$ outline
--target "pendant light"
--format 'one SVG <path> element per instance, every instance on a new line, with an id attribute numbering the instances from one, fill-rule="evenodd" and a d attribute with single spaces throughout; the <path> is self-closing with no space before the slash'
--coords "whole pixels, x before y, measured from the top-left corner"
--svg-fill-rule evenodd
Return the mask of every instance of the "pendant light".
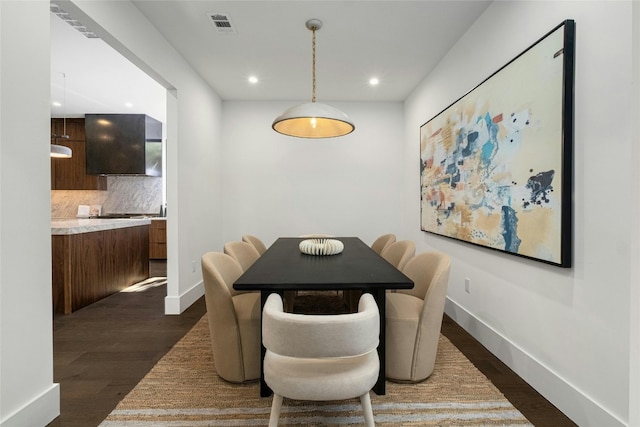
<path id="1" fill-rule="evenodd" d="M 316 102 L 316 31 L 321 28 L 322 22 L 317 19 L 311 19 L 306 22 L 306 27 L 312 31 L 312 99 L 310 103 L 299 104 L 288 109 L 274 120 L 272 127 L 275 131 L 285 135 L 303 138 L 326 138 L 343 136 L 354 131 L 355 126 L 345 113 L 331 106 Z"/>
<path id="2" fill-rule="evenodd" d="M 66 134 L 66 74 L 62 72 L 63 78 L 63 135 L 57 135 L 55 134 L 50 137 L 54 140 L 54 143 L 50 144 L 50 157 L 55 158 L 72 158 L 72 151 L 69 147 L 57 144 L 56 143 L 58 139 L 69 139 L 69 135 Z"/>

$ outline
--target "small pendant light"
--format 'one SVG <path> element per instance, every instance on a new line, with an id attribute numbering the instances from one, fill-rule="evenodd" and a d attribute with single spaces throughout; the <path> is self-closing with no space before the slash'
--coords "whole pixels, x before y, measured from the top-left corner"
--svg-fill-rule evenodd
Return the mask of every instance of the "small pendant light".
<path id="1" fill-rule="evenodd" d="M 321 28 L 322 22 L 317 19 L 311 19 L 306 22 L 306 27 L 312 31 L 312 101 L 294 106 L 288 109 L 274 120 L 272 127 L 275 131 L 285 135 L 303 138 L 326 138 L 343 136 L 354 131 L 355 126 L 345 113 L 331 106 L 316 102 L 316 31 Z"/>
<path id="2" fill-rule="evenodd" d="M 55 158 L 72 158 L 72 151 L 69 147 L 61 145 L 55 143 L 59 139 L 69 139 L 69 135 L 66 134 L 66 74 L 62 72 L 64 85 L 63 88 L 63 134 L 59 135 L 54 134 L 50 137 L 54 140 L 54 143 L 50 144 L 50 157 Z"/>

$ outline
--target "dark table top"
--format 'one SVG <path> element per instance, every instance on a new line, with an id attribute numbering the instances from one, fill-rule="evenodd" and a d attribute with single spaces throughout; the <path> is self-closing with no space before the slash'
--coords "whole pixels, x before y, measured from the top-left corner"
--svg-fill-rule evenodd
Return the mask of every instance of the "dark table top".
<path id="1" fill-rule="evenodd" d="M 300 252 L 299 243 L 305 238 L 279 238 L 233 285 L 235 290 L 318 290 L 373 289 L 377 288 L 394 289 L 407 289 L 413 287 L 413 282 L 358 238 L 354 237 L 335 237 L 344 244 L 344 249 L 340 254 L 324 256 L 307 255 Z"/>

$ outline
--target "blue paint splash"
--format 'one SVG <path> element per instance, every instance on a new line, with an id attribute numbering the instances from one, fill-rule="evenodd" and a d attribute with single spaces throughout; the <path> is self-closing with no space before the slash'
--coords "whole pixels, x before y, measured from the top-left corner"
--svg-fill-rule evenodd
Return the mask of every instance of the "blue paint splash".
<path id="1" fill-rule="evenodd" d="M 518 238 L 517 233 L 518 220 L 516 211 L 512 208 L 508 206 L 502 206 L 502 235 L 505 242 L 505 250 L 514 253 L 518 253 L 520 242 L 521 244 L 521 239 Z"/>

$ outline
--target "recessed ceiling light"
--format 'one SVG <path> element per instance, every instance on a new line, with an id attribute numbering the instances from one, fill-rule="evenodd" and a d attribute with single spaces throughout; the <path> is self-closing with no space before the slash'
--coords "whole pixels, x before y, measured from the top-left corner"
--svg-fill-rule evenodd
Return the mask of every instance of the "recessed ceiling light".
<path id="1" fill-rule="evenodd" d="M 55 101 L 51 103 L 53 104 L 52 105 L 56 107 L 60 107 L 63 105 L 59 102 Z"/>
<path id="2" fill-rule="evenodd" d="M 375 86 L 379 84 L 379 79 L 375 77 L 374 77 L 369 80 L 369 84 L 372 86 Z"/>
<path id="3" fill-rule="evenodd" d="M 131 108 L 133 107 L 133 104 L 130 102 L 126 102 L 125 105 L 126 107 Z"/>
<path id="4" fill-rule="evenodd" d="M 258 78 L 255 76 L 250 76 L 248 79 L 249 83 L 254 84 L 258 83 Z"/>

